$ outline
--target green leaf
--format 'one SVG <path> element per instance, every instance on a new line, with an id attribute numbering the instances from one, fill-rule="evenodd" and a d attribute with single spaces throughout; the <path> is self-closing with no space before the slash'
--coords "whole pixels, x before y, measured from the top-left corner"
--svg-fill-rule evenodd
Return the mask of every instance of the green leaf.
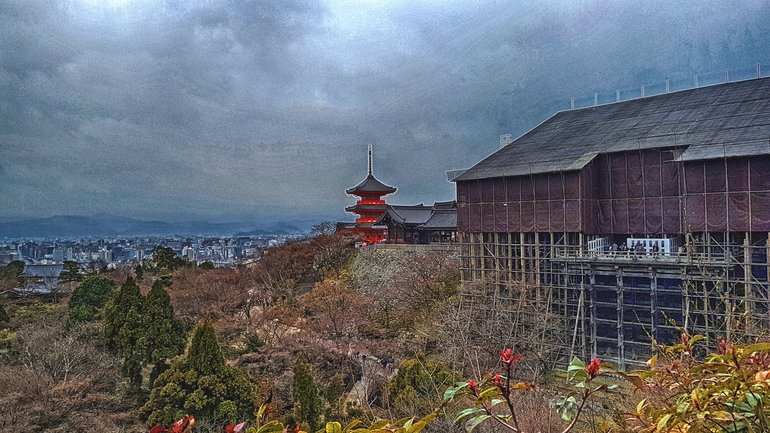
<path id="1" fill-rule="evenodd" d="M 344 433 L 348 433 L 350 432 L 356 427 L 363 423 L 359 420 L 356 419 L 352 421 L 346 426 L 345 427 L 343 431 Z"/>
<path id="2" fill-rule="evenodd" d="M 464 389 L 468 386 L 467 382 L 458 382 L 455 387 L 451 387 L 444 392 L 443 398 L 446 400 L 452 400 L 455 396 L 457 392 Z"/>
<path id="3" fill-rule="evenodd" d="M 425 428 L 429 421 L 424 419 L 423 419 L 412 425 L 408 428 L 407 427 L 406 433 L 418 433 Z"/>
<path id="4" fill-rule="evenodd" d="M 570 380 L 575 381 L 581 382 L 587 380 L 589 376 L 585 370 L 577 370 L 579 371 L 575 371 L 570 379 Z"/>
<path id="5" fill-rule="evenodd" d="M 500 392 L 498 388 L 496 387 L 491 387 L 482 391 L 479 395 L 479 399 L 484 400 L 490 399 L 493 397 L 499 396 Z"/>
<path id="6" fill-rule="evenodd" d="M 466 425 L 466 432 L 470 433 L 479 425 L 483 422 L 492 417 L 491 416 L 484 414 L 486 415 L 483 415 L 477 416 L 471 419 Z"/>
<path id="7" fill-rule="evenodd" d="M 484 411 L 482 409 L 474 408 L 468 408 L 463 410 L 459 413 L 455 419 L 455 422 L 458 423 L 462 421 L 464 419 L 470 416 L 476 415 Z"/>
<path id="8" fill-rule="evenodd" d="M 561 418 L 567 421 L 571 420 L 571 412 L 577 401 L 574 395 L 571 395 L 558 402 L 558 405 L 560 409 L 560 414 Z"/>
<path id="9" fill-rule="evenodd" d="M 574 357 L 572 361 L 570 363 L 567 370 L 568 372 L 572 372 L 576 371 L 583 370 L 585 369 L 585 365 L 583 361 L 576 357 Z"/>
<path id="10" fill-rule="evenodd" d="M 497 405 L 505 402 L 505 400 L 501 399 L 492 399 L 491 403 L 491 407 L 493 407 Z"/>
<path id="11" fill-rule="evenodd" d="M 770 351 L 770 343 L 756 343 L 744 347 L 743 350 L 744 354 L 752 354 L 755 352 L 763 352 Z"/>
<path id="12" fill-rule="evenodd" d="M 403 428 L 407 429 L 408 430 L 412 425 L 414 421 L 414 419 L 413 417 L 409 419 L 404 423 L 403 424 Z"/>
<path id="13" fill-rule="evenodd" d="M 338 422 L 330 422 L 326 424 L 326 428 L 325 429 L 326 433 L 342 433 L 342 427 L 340 423 Z"/>
<path id="14" fill-rule="evenodd" d="M 284 428 L 282 424 L 277 421 L 272 421 L 264 425 L 257 430 L 257 433 L 267 433 L 282 432 Z"/>
<path id="15" fill-rule="evenodd" d="M 664 427 L 665 427 L 669 420 L 672 416 L 672 414 L 666 414 L 659 420 L 656 427 L 657 431 L 662 431 Z"/>
<path id="16" fill-rule="evenodd" d="M 371 430 L 375 430 L 380 429 L 384 427 L 389 424 L 390 421 L 388 420 L 379 420 L 371 425 L 370 428 Z"/>
<path id="17" fill-rule="evenodd" d="M 267 404 L 262 404 L 258 410 L 256 418 L 257 418 L 257 420 L 263 419 L 262 418 L 267 409 L 269 405 Z"/>

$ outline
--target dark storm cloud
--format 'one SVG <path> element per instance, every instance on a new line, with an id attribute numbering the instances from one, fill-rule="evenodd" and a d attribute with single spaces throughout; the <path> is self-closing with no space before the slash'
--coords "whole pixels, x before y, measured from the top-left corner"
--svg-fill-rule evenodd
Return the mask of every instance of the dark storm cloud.
<path id="1" fill-rule="evenodd" d="M 233 1 L 71 0 L 13 0 L 0 4 L 0 216 L 17 216 L 108 212 L 130 216 L 188 218 L 244 218 L 255 214 L 303 212 L 339 213 L 347 201 L 342 192 L 365 174 L 365 144 L 375 143 L 376 171 L 381 179 L 400 188 L 395 200 L 404 203 L 449 199 L 453 193 L 443 174 L 445 169 L 467 167 L 494 150 L 500 133 L 520 134 L 569 104 L 568 98 L 701 72 L 770 61 L 769 8 L 764 1 L 734 2 L 709 1 L 687 6 L 658 2 L 538 2 L 537 6 L 507 2 L 438 3 L 386 2 Z"/>

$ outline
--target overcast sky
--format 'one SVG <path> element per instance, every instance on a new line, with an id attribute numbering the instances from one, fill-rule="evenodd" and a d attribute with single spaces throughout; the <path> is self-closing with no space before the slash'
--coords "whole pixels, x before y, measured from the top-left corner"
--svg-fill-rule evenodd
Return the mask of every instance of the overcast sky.
<path id="1" fill-rule="evenodd" d="M 306 213 L 343 217 L 343 208 L 354 201 L 343 193 L 366 175 L 366 144 L 375 144 L 375 175 L 399 189 L 389 202 L 408 204 L 454 198 L 454 186 L 446 181 L 445 169 L 467 168 L 498 148 L 500 133 L 521 134 L 569 104 L 569 98 L 712 71 L 770 62 L 770 1 L 664 1 L 352 1 L 310 2 L 290 0 L 253 1 L 137 0 L 0 0 L 0 217 L 107 214 L 177 220 L 240 220 Z"/>

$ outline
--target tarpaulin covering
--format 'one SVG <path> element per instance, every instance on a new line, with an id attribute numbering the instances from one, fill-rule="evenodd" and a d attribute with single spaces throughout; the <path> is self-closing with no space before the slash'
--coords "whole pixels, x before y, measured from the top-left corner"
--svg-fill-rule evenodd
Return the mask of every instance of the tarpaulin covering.
<path id="1" fill-rule="evenodd" d="M 581 178 L 578 172 L 570 173 L 555 173 L 507 178 L 473 180 L 468 182 L 458 182 L 459 229 L 473 231 L 472 227 L 491 232 L 548 232 L 579 231 L 581 227 L 581 202 L 580 198 Z M 482 222 L 469 221 L 477 216 L 481 216 Z"/>
<path id="2" fill-rule="evenodd" d="M 614 234 L 618 233 L 639 234 L 651 234 L 668 233 L 663 228 L 679 230 L 680 225 L 679 212 L 663 212 L 664 197 L 679 196 L 678 170 L 677 163 L 672 162 L 671 150 L 663 149 L 648 149 L 610 154 L 598 155 L 591 164 L 584 169 L 583 175 L 595 180 L 592 190 L 595 195 L 591 198 L 595 200 L 596 209 L 583 228 L 583 232 L 591 234 Z M 595 224 L 591 224 L 591 219 L 595 219 Z M 673 204 L 668 200 L 667 205 Z"/>
<path id="3" fill-rule="evenodd" d="M 478 179 L 457 182 L 459 230 L 475 232 L 583 232 L 589 234 L 676 234 L 688 232 L 770 231 L 770 157 L 762 156 L 731 158 L 715 160 L 676 161 L 671 149 L 648 149 L 598 155 L 580 171 L 552 173 L 490 179 Z"/>
<path id="4" fill-rule="evenodd" d="M 684 228 L 693 231 L 711 231 L 715 232 L 736 231 L 768 231 L 770 228 L 767 204 L 765 198 L 770 191 L 770 157 L 762 156 L 730 158 L 718 160 L 693 161 L 684 162 L 684 173 L 685 179 L 683 183 L 684 209 Z"/>

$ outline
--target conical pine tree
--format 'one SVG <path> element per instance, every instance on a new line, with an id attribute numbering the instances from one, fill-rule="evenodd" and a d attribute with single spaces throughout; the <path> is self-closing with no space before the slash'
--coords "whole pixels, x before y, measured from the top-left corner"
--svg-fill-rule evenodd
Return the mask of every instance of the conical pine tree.
<path id="1" fill-rule="evenodd" d="M 103 314 L 104 322 L 103 330 L 105 342 L 108 349 L 116 353 L 120 352 L 126 339 L 126 333 L 130 331 L 130 327 L 125 326 L 131 322 L 129 326 L 136 326 L 137 322 L 135 316 L 129 314 L 133 308 L 136 314 L 140 314 L 143 300 L 139 288 L 135 283 L 133 278 L 129 277 L 113 294 L 111 298 L 105 306 Z"/>
<path id="2" fill-rule="evenodd" d="M 209 321 L 207 320 L 202 325 L 196 326 L 191 339 L 186 360 L 186 367 L 195 371 L 201 375 L 209 375 L 219 373 L 225 365 L 222 351 L 216 340 L 214 330 Z"/>
<path id="3" fill-rule="evenodd" d="M 184 326 L 174 315 L 174 311 L 168 294 L 165 289 L 170 283 L 166 280 L 158 280 L 152 287 L 145 299 L 142 312 L 143 331 L 140 337 L 140 344 L 142 351 L 142 358 L 144 363 L 153 365 L 153 372 L 151 378 L 151 382 L 165 369 L 167 360 L 178 355 L 183 351 L 186 337 Z"/>
<path id="4" fill-rule="evenodd" d="M 160 375 L 153 384 L 149 400 L 140 410 L 140 415 L 147 418 L 150 425 L 170 423 L 184 415 L 192 415 L 197 418 L 227 423 L 245 419 L 253 415 L 255 408 L 254 387 L 246 373 L 238 369 L 227 366 L 215 336 L 214 329 L 209 321 L 204 321 L 196 326 L 190 339 L 184 356 L 174 361 L 171 367 Z"/>

